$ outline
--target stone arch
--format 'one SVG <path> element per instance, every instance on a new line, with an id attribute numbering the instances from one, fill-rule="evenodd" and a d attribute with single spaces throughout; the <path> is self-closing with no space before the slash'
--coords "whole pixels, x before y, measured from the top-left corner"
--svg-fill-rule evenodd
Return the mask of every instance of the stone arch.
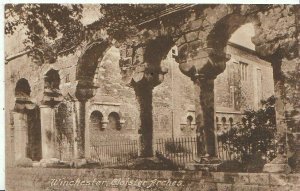
<path id="1" fill-rule="evenodd" d="M 187 126 L 191 128 L 192 122 L 193 122 L 193 118 L 190 114 L 188 117 L 187 115 Z"/>
<path id="2" fill-rule="evenodd" d="M 167 55 L 171 49 L 175 44 L 172 37 L 170 36 L 158 36 L 157 38 L 153 40 L 149 40 L 145 49 L 144 56 L 144 61 L 147 63 L 156 64 L 160 64 L 161 61 L 166 58 Z"/>
<path id="3" fill-rule="evenodd" d="M 30 97 L 31 89 L 31 88 L 27 79 L 23 78 L 21 78 L 21 79 L 17 81 L 15 89 L 15 95 L 18 99 L 18 97 L 22 98 L 20 97 L 26 97 L 26 98 Z"/>
<path id="4" fill-rule="evenodd" d="M 31 92 L 31 88 L 29 83 L 27 79 L 23 78 L 17 81 L 15 89 L 15 95 L 16 99 L 15 104 L 13 115 L 14 133 L 14 139 L 13 137 L 14 145 L 15 159 L 18 160 L 24 158 L 29 158 L 34 161 L 38 161 L 42 158 L 41 135 L 40 111 L 36 104 L 32 103 L 30 97 Z"/>
<path id="5" fill-rule="evenodd" d="M 109 128 L 119 130 L 121 130 L 120 115 L 116 112 L 111 112 L 108 116 L 108 124 Z"/>
<path id="6" fill-rule="evenodd" d="M 90 115 L 90 127 L 94 129 L 95 131 L 95 129 L 104 130 L 102 122 L 103 122 L 103 115 L 100 111 L 96 110 L 94 110 Z"/>
<path id="7" fill-rule="evenodd" d="M 102 60 L 106 52 L 111 46 L 110 42 L 108 40 L 100 39 L 99 40 L 89 43 L 79 58 L 78 61 L 76 69 L 76 80 L 77 80 L 79 84 L 93 86 L 93 81 L 97 67 L 99 60 Z"/>
<path id="8" fill-rule="evenodd" d="M 60 81 L 60 76 L 58 70 L 51 69 L 45 74 L 44 83 L 45 81 L 44 87 L 45 89 L 49 89 L 53 90 L 55 89 L 59 89 Z"/>
<path id="9" fill-rule="evenodd" d="M 233 33 L 243 25 L 248 23 L 252 23 L 253 24 L 256 31 L 258 30 L 259 24 L 258 18 L 251 16 L 242 15 L 237 13 L 233 13 L 225 16 L 219 20 L 217 22 L 209 33 L 206 39 L 208 47 L 214 49 L 212 50 L 218 51 L 225 52 L 225 49 L 230 38 Z"/>
<path id="10" fill-rule="evenodd" d="M 223 124 L 226 124 L 226 120 L 227 122 L 226 117 L 222 117 L 221 121 L 222 121 Z"/>

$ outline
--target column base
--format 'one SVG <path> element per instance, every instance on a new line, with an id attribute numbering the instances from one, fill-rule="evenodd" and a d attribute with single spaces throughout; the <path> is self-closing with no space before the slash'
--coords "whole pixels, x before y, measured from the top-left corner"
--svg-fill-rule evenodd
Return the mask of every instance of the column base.
<path id="1" fill-rule="evenodd" d="M 217 171 L 222 163 L 222 161 L 217 157 L 213 157 L 205 156 L 194 160 L 194 163 L 189 163 L 185 166 L 186 170 L 194 170 L 211 171 Z"/>
<path id="2" fill-rule="evenodd" d="M 269 163 L 265 164 L 263 170 L 263 172 L 274 173 L 285 173 L 287 174 L 291 172 L 291 168 L 288 164 L 287 162 L 287 158 L 285 156 L 279 155 Z"/>

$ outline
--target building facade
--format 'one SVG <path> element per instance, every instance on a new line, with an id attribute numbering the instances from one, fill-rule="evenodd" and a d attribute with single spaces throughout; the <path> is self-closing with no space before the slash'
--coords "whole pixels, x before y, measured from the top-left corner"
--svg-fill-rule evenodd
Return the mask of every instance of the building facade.
<path id="1" fill-rule="evenodd" d="M 29 158 L 35 161 L 39 161 L 43 158 L 58 158 L 62 160 L 71 160 L 81 155 L 78 142 L 82 141 L 79 135 L 84 135 L 84 156 L 89 159 L 94 153 L 94 148 L 118 141 L 138 140 L 140 135 L 140 112 L 135 92 L 132 88 L 126 85 L 122 79 L 119 66 L 120 54 L 119 49 L 112 47 L 98 63 L 93 81 L 96 85 L 93 97 L 85 102 L 85 107 L 82 107 L 80 100 L 70 93 L 75 80 L 77 61 L 81 55 L 81 49 L 66 57 L 59 57 L 56 63 L 40 65 L 25 55 L 9 62 L 5 67 L 6 75 L 6 147 L 7 156 L 17 160 L 23 158 Z M 272 67 L 269 63 L 259 58 L 254 51 L 229 43 L 227 47 L 227 53 L 231 55 L 231 59 L 227 62 L 225 71 L 216 77 L 215 81 L 216 125 L 219 130 L 227 127 L 240 120 L 244 109 L 250 108 L 259 109 L 261 99 L 265 99 L 274 94 Z M 162 63 L 168 70 L 162 83 L 154 88 L 152 109 L 153 115 L 153 145 L 157 139 L 171 137 L 187 137 L 196 135 L 195 104 L 195 84 L 181 72 L 173 56 L 177 52 L 172 49 Z M 83 122 L 85 127 L 82 131 L 78 128 Z M 84 116 L 84 120 L 79 119 L 78 116 Z M 13 164 L 12 160 L 7 163 Z"/>

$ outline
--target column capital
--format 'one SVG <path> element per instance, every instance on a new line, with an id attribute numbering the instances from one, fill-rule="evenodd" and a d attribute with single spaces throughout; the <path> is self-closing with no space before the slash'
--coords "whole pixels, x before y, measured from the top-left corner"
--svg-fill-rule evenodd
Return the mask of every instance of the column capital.
<path id="1" fill-rule="evenodd" d="M 181 62 L 179 66 L 182 73 L 188 76 L 194 81 L 194 80 L 203 78 L 208 79 L 215 79 L 217 75 L 223 72 L 224 71 L 226 67 L 226 62 L 232 57 L 228 54 L 227 54 L 222 50 L 218 50 L 211 48 L 206 47 L 199 50 L 196 55 L 191 56 L 187 54 L 187 60 L 186 58 L 184 62 Z"/>
<path id="2" fill-rule="evenodd" d="M 161 83 L 164 79 L 164 75 L 168 72 L 168 68 L 161 65 L 161 61 L 166 57 L 168 53 L 171 49 L 174 43 L 172 38 L 164 37 L 158 37 L 156 38 L 150 38 L 145 41 L 141 41 L 133 40 L 129 43 L 123 45 L 120 51 L 120 59 L 119 63 L 122 77 L 126 84 L 131 85 L 134 83 L 138 83 L 146 81 L 154 86 L 156 86 Z"/>

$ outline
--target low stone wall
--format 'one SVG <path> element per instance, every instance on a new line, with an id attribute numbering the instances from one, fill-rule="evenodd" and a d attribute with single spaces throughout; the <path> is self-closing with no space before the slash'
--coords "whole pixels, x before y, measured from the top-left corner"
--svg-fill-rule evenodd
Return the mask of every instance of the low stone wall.
<path id="1" fill-rule="evenodd" d="M 69 190 L 76 191 L 125 191 L 145 190 L 180 191 L 184 190 L 215 191 L 267 191 L 296 191 L 300 190 L 300 174 L 291 174 L 287 175 L 283 174 L 255 173 L 230 173 L 218 172 L 184 171 L 130 170 L 102 169 L 65 169 L 43 168 L 6 168 L 6 190 L 9 191 L 65 191 Z"/>

